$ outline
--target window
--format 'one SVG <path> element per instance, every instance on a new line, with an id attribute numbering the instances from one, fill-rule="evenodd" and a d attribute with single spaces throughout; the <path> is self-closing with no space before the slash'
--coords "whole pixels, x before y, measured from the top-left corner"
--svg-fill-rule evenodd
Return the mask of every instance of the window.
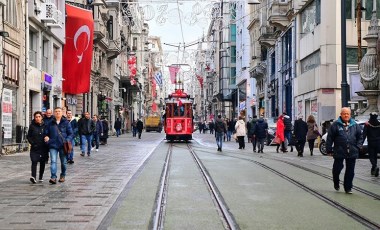
<path id="1" fill-rule="evenodd" d="M 230 35 L 231 33 L 230 41 L 232 42 L 236 42 L 236 26 L 235 24 L 231 24 L 230 27 Z"/>
<path id="2" fill-rule="evenodd" d="M 303 12 L 301 14 L 301 26 L 302 24 L 301 33 L 303 33 L 304 34 L 313 31 L 316 26 L 320 24 L 321 20 L 321 0 L 314 0 L 311 4 L 307 6 Z"/>
<path id="3" fill-rule="evenodd" d="M 43 71 L 50 72 L 48 70 L 49 65 L 48 61 L 49 47 L 49 41 L 47 40 L 43 40 L 42 43 L 43 44 L 42 47 L 42 57 L 41 70 L 45 70 Z"/>
<path id="4" fill-rule="evenodd" d="M 7 0 L 6 3 L 5 21 L 6 21 L 13 26 L 16 27 L 18 26 L 17 19 L 17 4 L 16 0 Z"/>
<path id="5" fill-rule="evenodd" d="M 231 78 L 230 79 L 230 83 L 228 84 L 233 85 L 237 84 L 236 83 L 236 67 L 231 67 L 231 76 L 230 74 Z"/>
<path id="6" fill-rule="evenodd" d="M 302 60 L 301 61 L 301 73 L 304 73 L 310 70 L 314 69 L 319 66 L 320 66 L 321 61 L 320 60 L 320 52 L 319 50 L 311 54 Z"/>
<path id="7" fill-rule="evenodd" d="M 6 53 L 3 55 L 4 59 L 5 68 L 4 77 L 4 83 L 6 83 L 19 86 L 19 59 L 16 57 Z"/>
<path id="8" fill-rule="evenodd" d="M 292 36 L 291 37 L 292 33 L 291 35 L 292 30 L 290 28 L 285 34 L 282 39 L 282 61 L 283 65 L 284 65 L 288 64 L 291 60 L 292 48 L 292 40 L 291 42 Z"/>
<path id="9" fill-rule="evenodd" d="M 365 0 L 365 4 L 363 4 L 363 0 L 362 1 L 362 5 L 365 6 L 366 10 L 362 12 L 365 13 L 365 18 L 366 20 L 370 20 L 372 15 L 373 7 L 373 1 L 375 0 Z M 380 9 L 379 11 L 380 4 L 380 0 L 376 0 L 376 5 L 377 11 L 376 13 L 378 19 L 380 16 Z"/>
<path id="10" fill-rule="evenodd" d="M 109 39 L 112 40 L 113 40 L 113 17 L 111 14 L 110 18 L 107 23 L 107 31 L 109 35 Z"/>
<path id="11" fill-rule="evenodd" d="M 275 70 L 276 68 L 275 63 L 276 59 L 275 57 L 276 55 L 274 51 L 271 55 L 271 70 L 270 75 L 273 76 L 275 75 Z"/>
<path id="12" fill-rule="evenodd" d="M 346 15 L 346 19 L 352 19 L 356 18 L 357 0 L 345 0 Z M 366 10 L 362 10 L 362 15 L 363 19 L 365 17 L 366 20 L 370 20 L 372 15 L 373 7 L 373 0 L 362 0 L 362 7 L 366 8 L 364 9 Z M 377 18 L 379 18 L 380 16 L 380 12 L 378 9 L 380 5 L 380 0 L 376 0 L 377 8 Z"/>
<path id="13" fill-rule="evenodd" d="M 351 47 L 347 47 L 346 52 L 346 60 L 347 64 L 351 64 L 356 65 L 358 64 L 358 49 L 356 48 Z M 362 58 L 366 53 L 367 49 L 366 48 L 362 48 Z"/>
<path id="14" fill-rule="evenodd" d="M 31 31 L 29 33 L 29 64 L 34 67 L 37 67 L 37 34 Z"/>
<path id="15" fill-rule="evenodd" d="M 58 76 L 59 68 L 59 60 L 58 55 L 60 55 L 59 51 L 59 47 L 54 46 L 53 49 L 53 74 L 54 76 Z"/>
<path id="16" fill-rule="evenodd" d="M 231 63 L 236 63 L 236 46 L 231 46 Z"/>

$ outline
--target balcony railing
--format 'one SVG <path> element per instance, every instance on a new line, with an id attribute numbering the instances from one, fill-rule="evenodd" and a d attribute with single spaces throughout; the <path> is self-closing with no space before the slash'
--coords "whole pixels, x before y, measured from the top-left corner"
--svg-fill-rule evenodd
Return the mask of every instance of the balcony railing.
<path id="1" fill-rule="evenodd" d="M 270 26 L 261 26 L 260 29 L 260 34 L 258 40 L 261 46 L 262 45 L 263 45 L 267 47 L 272 47 L 275 45 L 276 39 L 274 27 Z"/>

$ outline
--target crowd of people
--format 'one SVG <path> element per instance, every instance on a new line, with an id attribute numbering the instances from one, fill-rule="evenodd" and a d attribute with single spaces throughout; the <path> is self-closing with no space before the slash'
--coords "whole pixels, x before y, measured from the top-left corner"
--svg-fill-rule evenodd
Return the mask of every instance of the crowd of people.
<path id="1" fill-rule="evenodd" d="M 49 181 L 52 185 L 58 182 L 65 182 L 67 164 L 74 164 L 74 147 L 68 153 L 64 153 L 64 143 L 70 142 L 72 146 L 80 145 L 81 157 L 87 156 L 90 157 L 93 150 L 98 152 L 100 145 L 108 145 L 107 140 L 109 136 L 110 125 L 106 118 L 100 118 L 96 114 L 91 117 L 90 112 L 85 112 L 81 117 L 77 116 L 74 117 L 72 111 L 67 109 L 63 115 L 63 109 L 58 107 L 53 110 L 47 109 L 44 115 L 41 111 L 35 112 L 27 134 L 27 138 L 31 146 L 30 151 L 30 157 L 32 162 L 31 169 L 31 174 L 30 181 L 37 184 L 37 167 L 40 162 L 38 181 L 42 183 L 46 164 L 50 162 L 50 167 L 51 175 Z M 117 138 L 121 133 L 121 121 L 118 117 L 113 126 L 116 132 Z M 60 157 L 61 168 L 61 172 L 58 179 L 57 173 L 57 158 Z"/>

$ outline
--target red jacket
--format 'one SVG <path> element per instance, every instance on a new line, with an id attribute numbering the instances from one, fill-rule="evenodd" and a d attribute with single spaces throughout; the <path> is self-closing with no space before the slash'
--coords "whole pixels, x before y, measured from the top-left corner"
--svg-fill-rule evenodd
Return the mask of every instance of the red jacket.
<path id="1" fill-rule="evenodd" d="M 283 120 L 283 116 L 281 115 L 278 120 L 277 123 L 276 133 L 276 137 L 281 138 L 279 139 L 283 142 L 285 139 L 284 134 L 284 130 L 285 128 Z"/>

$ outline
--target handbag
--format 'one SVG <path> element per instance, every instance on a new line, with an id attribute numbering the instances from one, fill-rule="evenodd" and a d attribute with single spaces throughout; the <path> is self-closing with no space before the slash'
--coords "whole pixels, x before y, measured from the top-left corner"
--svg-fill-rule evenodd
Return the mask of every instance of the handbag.
<path id="1" fill-rule="evenodd" d="M 70 141 L 66 141 L 63 137 L 57 125 L 56 127 L 59 134 L 62 139 L 63 143 L 63 147 L 64 153 L 65 155 L 69 155 L 71 153 L 73 148 L 72 147 L 72 143 Z"/>
<path id="2" fill-rule="evenodd" d="M 236 141 L 237 137 L 237 134 L 235 133 L 234 132 L 233 137 Z"/>
<path id="3" fill-rule="evenodd" d="M 276 136 L 273 140 L 272 142 L 276 144 L 281 144 L 281 142 L 282 142 L 280 138 Z"/>

